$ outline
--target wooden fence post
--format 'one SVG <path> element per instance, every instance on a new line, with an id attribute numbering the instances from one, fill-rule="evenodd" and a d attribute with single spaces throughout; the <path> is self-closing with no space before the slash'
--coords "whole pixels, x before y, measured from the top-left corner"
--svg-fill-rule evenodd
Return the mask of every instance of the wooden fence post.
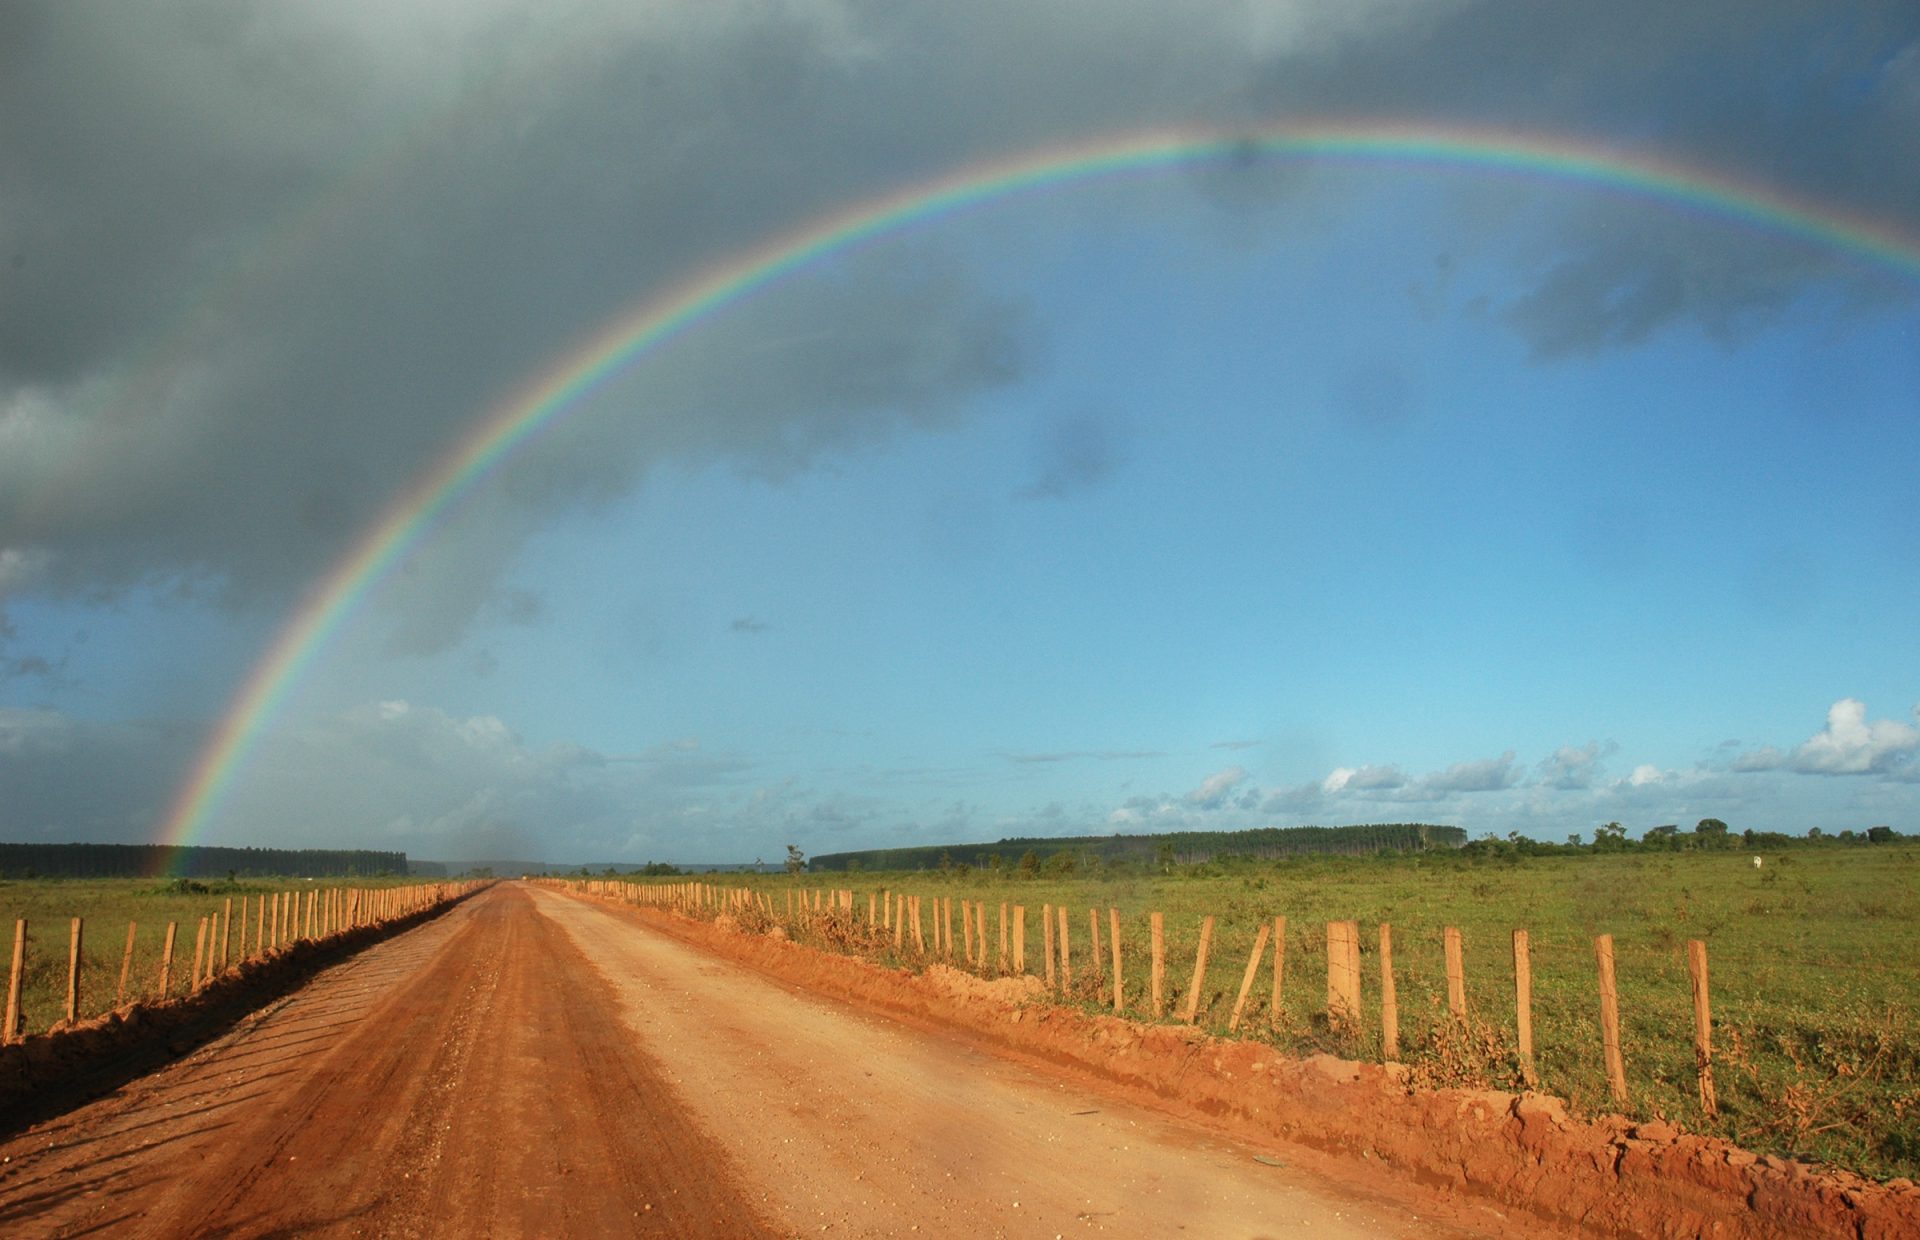
<path id="1" fill-rule="evenodd" d="M 1025 950 L 1026 934 L 1024 905 L 1013 905 L 1013 967 L 1015 974 L 1025 975 Z"/>
<path id="2" fill-rule="evenodd" d="M 1445 966 L 1450 1014 L 1457 1020 L 1464 1022 L 1467 1018 L 1462 942 L 1460 932 L 1457 928 L 1449 926 L 1444 931 Z"/>
<path id="3" fill-rule="evenodd" d="M 164 999 L 169 995 L 173 955 L 177 933 L 177 923 L 170 921 L 167 926 L 164 940 L 160 973 L 160 997 Z"/>
<path id="4" fill-rule="evenodd" d="M 228 966 L 231 941 L 233 902 L 232 897 L 226 897 L 224 911 L 222 921 L 222 937 L 219 962 L 221 971 L 225 970 Z"/>
<path id="5" fill-rule="evenodd" d="M 1150 914 L 1150 998 L 1153 1015 L 1157 1020 L 1165 1016 L 1164 993 L 1165 952 L 1164 937 L 1164 915 L 1156 911 Z"/>
<path id="6" fill-rule="evenodd" d="M 1089 955 L 1092 978 L 1097 990 L 1101 987 L 1103 970 L 1103 956 L 1101 948 L 1100 920 L 1097 909 L 1089 908 L 1090 944 Z"/>
<path id="7" fill-rule="evenodd" d="M 1615 977 L 1614 941 L 1610 934 L 1603 934 L 1594 939 L 1599 977 L 1604 1060 L 1612 1098 L 1615 1103 L 1624 1105 L 1628 1097 L 1623 1055 L 1620 1043 L 1618 1000 Z"/>
<path id="8" fill-rule="evenodd" d="M 975 955 L 973 925 L 970 901 L 962 897 L 961 904 L 961 919 L 963 934 L 963 946 L 965 961 L 970 966 L 974 964 Z"/>
<path id="9" fill-rule="evenodd" d="M 1057 938 L 1059 954 L 1059 969 L 1062 993 L 1071 993 L 1072 979 L 1070 945 L 1069 911 L 1067 906 L 1063 904 L 1057 908 L 1058 923 Z"/>
<path id="10" fill-rule="evenodd" d="M 1184 1023 L 1192 1024 L 1196 1021 L 1201 991 L 1204 987 L 1206 965 L 1216 918 L 1210 915 L 1203 919 L 1192 980 L 1187 994 L 1183 1012 Z"/>
<path id="11" fill-rule="evenodd" d="M 1379 930 L 1379 944 L 1381 983 L 1382 1025 L 1382 1046 L 1383 1060 L 1389 1062 L 1397 1060 L 1399 1053 L 1399 1036 L 1396 987 L 1393 968 L 1391 927 L 1389 923 L 1381 923 Z"/>
<path id="12" fill-rule="evenodd" d="M 1336 1025 L 1357 1026 L 1361 1013 L 1361 996 L 1358 948 L 1358 922 L 1349 920 L 1327 922 L 1327 1003 L 1330 1020 Z"/>
<path id="13" fill-rule="evenodd" d="M 986 923 L 986 905 L 984 901 L 974 901 L 975 923 L 975 938 L 978 954 L 978 966 L 983 973 L 988 969 L 988 943 Z"/>
<path id="14" fill-rule="evenodd" d="M 75 916 L 71 921 L 69 964 L 69 975 L 67 987 L 65 1020 L 70 1025 L 77 1022 L 79 1014 L 81 957 L 82 949 L 83 919 Z"/>
<path id="15" fill-rule="evenodd" d="M 1710 1118 L 1717 1116 L 1717 1099 L 1712 1068 L 1712 1042 L 1707 949 L 1704 940 L 1688 940 L 1688 962 L 1694 1013 L 1695 1045 L 1700 1100 L 1704 1114 Z"/>
<path id="16" fill-rule="evenodd" d="M 916 953 L 922 956 L 927 955 L 923 932 L 921 914 L 921 897 L 913 896 L 911 914 L 912 920 L 912 929 Z"/>
<path id="17" fill-rule="evenodd" d="M 1524 1082 L 1530 1089 L 1538 1086 L 1538 1080 L 1534 1057 L 1533 1034 L 1531 1015 L 1531 998 L 1530 931 L 1517 928 L 1513 933 L 1513 955 L 1515 975 L 1515 990 L 1517 1047 Z"/>
<path id="18" fill-rule="evenodd" d="M 1115 907 L 1109 907 L 1109 936 L 1112 961 L 1113 985 L 1113 1005 L 1116 1015 L 1124 1011 L 1124 1003 L 1123 966 L 1119 910 Z"/>
<path id="19" fill-rule="evenodd" d="M 256 922 L 253 954 L 258 955 L 262 953 L 265 946 L 266 907 L 267 897 L 263 894 L 256 903 Z"/>
<path id="20" fill-rule="evenodd" d="M 4 1028 L 0 1028 L 0 1044 L 13 1041 L 17 1036 L 21 1020 L 21 998 L 28 924 L 26 919 L 16 919 Z"/>
<path id="21" fill-rule="evenodd" d="M 189 992 L 197 989 L 200 985 L 203 957 L 207 935 L 207 918 L 203 916 L 199 920 L 195 954 L 192 977 Z"/>
<path id="22" fill-rule="evenodd" d="M 1007 972 L 1010 966 L 1009 939 L 1009 902 L 1002 900 L 999 905 L 997 922 L 998 940 L 998 970 L 1003 973 Z"/>
<path id="23" fill-rule="evenodd" d="M 134 953 L 137 923 L 130 920 L 127 934 L 122 966 L 116 993 L 115 1007 L 117 1008 L 124 1003 L 126 989 Z"/>
<path id="24" fill-rule="evenodd" d="M 878 893 L 870 890 L 869 895 L 867 918 L 870 927 L 877 925 L 878 921 Z"/>
<path id="25" fill-rule="evenodd" d="M 1282 1026 L 1283 1000 L 1283 989 L 1286 947 L 1286 917 L 1275 916 L 1273 928 L 1273 943 L 1274 947 L 1272 989 L 1270 1000 L 1270 1024 L 1276 1031 Z"/>
<path id="26" fill-rule="evenodd" d="M 1043 947 L 1045 955 L 1045 982 L 1050 993 L 1056 988 L 1055 943 L 1053 908 L 1052 904 L 1043 904 L 1042 914 L 1043 940 Z"/>
<path id="27" fill-rule="evenodd" d="M 1263 921 L 1259 928 L 1255 943 L 1249 958 L 1228 1026 L 1230 1032 L 1237 1031 L 1240 1024 L 1246 1003 L 1253 986 L 1270 933 L 1270 927 Z"/>

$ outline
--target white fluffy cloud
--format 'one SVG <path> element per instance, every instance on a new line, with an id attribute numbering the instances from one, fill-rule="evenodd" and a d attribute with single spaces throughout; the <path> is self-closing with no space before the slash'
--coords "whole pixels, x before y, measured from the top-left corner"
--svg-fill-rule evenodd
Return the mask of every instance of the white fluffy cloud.
<path id="1" fill-rule="evenodd" d="M 1898 818 L 1906 784 L 1920 781 L 1920 728 L 1900 720 L 1870 720 L 1860 700 L 1835 701 L 1822 731 L 1795 747 L 1764 745 L 1728 756 L 1738 745 L 1729 741 L 1696 762 L 1637 761 L 1616 778 L 1604 778 L 1606 761 L 1621 751 L 1612 739 L 1561 746 L 1537 762 L 1525 779 L 1516 751 L 1456 763 L 1415 778 L 1394 762 L 1335 767 L 1319 780 L 1254 790 L 1253 775 L 1231 767 L 1239 797 L 1223 796 L 1226 772 L 1211 777 L 1187 797 L 1135 797 L 1114 814 L 1112 824 L 1154 829 L 1215 828 L 1379 820 L 1388 815 L 1460 824 L 1475 833 L 1516 829 L 1554 840 L 1616 818 L 1636 828 L 1713 816 L 1756 828 L 1803 831 L 1810 825 L 1864 824 Z M 1860 795 L 1828 794 L 1805 775 L 1862 775 Z"/>
<path id="2" fill-rule="evenodd" d="M 1499 790 L 1510 786 L 1519 778 L 1515 766 L 1516 753 L 1509 749 L 1497 757 L 1454 764 L 1443 771 L 1427 777 L 1422 783 L 1426 791 L 1436 794 L 1459 792 L 1483 792 Z"/>
<path id="3" fill-rule="evenodd" d="M 1603 758 L 1617 750 L 1617 746 L 1612 742 L 1589 741 L 1585 746 L 1562 746 L 1539 764 L 1540 783 L 1552 788 L 1567 791 L 1591 788 L 1601 774 Z"/>
<path id="4" fill-rule="evenodd" d="M 1321 787 L 1326 793 L 1391 791 L 1407 786 L 1408 778 L 1398 765 L 1366 765 L 1359 768 L 1337 768 L 1322 781 Z"/>
<path id="5" fill-rule="evenodd" d="M 1186 797 L 1187 803 L 1203 808 L 1216 808 L 1225 803 L 1230 793 L 1249 778 L 1248 772 L 1237 764 L 1226 768 L 1208 777 Z"/>
<path id="6" fill-rule="evenodd" d="M 1828 711 L 1826 727 L 1792 751 L 1785 763 L 1796 772 L 1830 775 L 1892 774 L 1909 768 L 1920 745 L 1920 728 L 1899 720 L 1868 720 L 1864 702 L 1848 697 L 1835 702 Z"/>

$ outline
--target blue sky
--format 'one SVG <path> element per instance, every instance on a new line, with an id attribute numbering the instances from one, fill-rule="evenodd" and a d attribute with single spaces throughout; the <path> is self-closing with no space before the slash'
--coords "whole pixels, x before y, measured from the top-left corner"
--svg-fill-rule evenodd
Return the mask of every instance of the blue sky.
<path id="1" fill-rule="evenodd" d="M 1920 556 L 1910 478 L 1920 455 L 1920 280 L 1854 254 L 1656 200 L 1508 174 L 1287 163 L 1089 180 L 972 209 L 837 256 L 745 301 L 635 367 L 494 474 L 369 598 L 275 715 L 204 833 L 209 842 L 400 847 L 417 856 L 712 860 L 1027 834 L 1415 820 L 1550 837 L 1719 816 L 1742 828 L 1920 827 L 1914 639 Z M 31 123 L 7 144 L 25 204 L 4 235 L 21 285 L 0 377 L 0 804 L 0 839 L 147 839 L 223 707 L 319 573 L 462 428 L 623 304 L 805 220 L 939 171 L 1081 135 L 1304 113 L 1501 121 L 1709 167 L 1873 215 L 1920 238 L 1920 162 L 1901 158 L 1920 126 L 1920 23 L 1834 12 L 1813 38 L 1793 5 L 1746 14 L 1748 61 L 1706 90 L 1690 68 L 1726 58 L 1731 16 L 1617 27 L 1604 56 L 1565 51 L 1571 31 L 1487 7 L 1224 6 L 1186 31 L 1122 6 L 1095 47 L 1070 19 L 1001 9 L 880 22 L 856 6 L 808 4 L 679 13 L 664 33 L 587 3 L 531 47 L 576 72 L 514 77 L 512 26 L 476 7 L 439 47 L 406 10 L 263 20 L 255 51 L 331 40 L 341 61 L 289 86 L 252 73 L 189 90 L 217 35 L 167 25 L 129 31 L 87 5 L 45 15 L 16 81 Z M 404 121 L 454 102 L 466 125 L 423 129 L 414 157 L 314 233 L 301 211 Z M 149 116 L 159 184 L 135 245 L 110 191 L 114 110 Z M 160 69 L 76 121 L 68 96 L 146 40 Z M 212 174 L 188 153 L 202 91 L 254 105 L 220 111 Z M 471 79 L 518 130 L 459 102 Z M 381 89 L 353 88 L 356 56 Z"/>

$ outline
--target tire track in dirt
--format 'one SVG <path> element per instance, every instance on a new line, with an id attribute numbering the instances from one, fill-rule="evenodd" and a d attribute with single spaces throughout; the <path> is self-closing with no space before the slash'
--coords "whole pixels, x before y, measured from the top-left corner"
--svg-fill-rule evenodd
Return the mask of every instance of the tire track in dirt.
<path id="1" fill-rule="evenodd" d="M 578 949 L 514 887 L 499 887 L 439 919 L 327 972 L 293 997 L 180 1063 L 0 1146 L 0 1227 L 10 1235 L 256 1236 L 261 1235 L 499 1236 L 635 1234 L 739 1237 L 766 1234 L 720 1153 L 677 1109 L 666 1085 L 632 1045 L 610 992 Z"/>

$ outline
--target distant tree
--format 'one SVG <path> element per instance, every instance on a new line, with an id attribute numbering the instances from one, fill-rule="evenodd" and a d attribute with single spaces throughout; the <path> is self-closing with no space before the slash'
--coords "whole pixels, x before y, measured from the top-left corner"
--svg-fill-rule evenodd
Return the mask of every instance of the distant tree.
<path id="1" fill-rule="evenodd" d="M 1032 849 L 1027 849 L 1021 856 L 1018 867 L 1021 874 L 1030 877 L 1036 877 L 1040 872 L 1040 862 L 1037 852 Z"/>
<path id="2" fill-rule="evenodd" d="M 1569 834 L 1566 841 L 1569 846 L 1578 848 L 1583 846 L 1583 833 L 1575 832 Z"/>
<path id="3" fill-rule="evenodd" d="M 788 844 L 786 848 L 786 856 L 784 866 L 786 873 L 792 875 L 802 874 L 806 867 L 806 859 L 804 854 L 795 844 Z"/>
<path id="4" fill-rule="evenodd" d="M 1892 841 L 1895 834 L 1890 826 L 1871 826 L 1867 833 L 1867 838 L 1870 843 L 1884 843 Z"/>
<path id="5" fill-rule="evenodd" d="M 1618 821 L 1611 821 L 1597 828 L 1595 834 L 1595 849 L 1602 851 L 1615 851 L 1625 847 L 1625 828 Z"/>
<path id="6" fill-rule="evenodd" d="M 1810 841 L 1819 841 L 1826 838 L 1824 831 L 1819 826 L 1814 826 L 1808 830 L 1806 838 Z"/>
<path id="7" fill-rule="evenodd" d="M 1155 858 L 1157 867 L 1164 872 L 1171 871 L 1174 865 L 1175 853 L 1173 842 L 1169 840 L 1162 840 L 1156 845 Z"/>

